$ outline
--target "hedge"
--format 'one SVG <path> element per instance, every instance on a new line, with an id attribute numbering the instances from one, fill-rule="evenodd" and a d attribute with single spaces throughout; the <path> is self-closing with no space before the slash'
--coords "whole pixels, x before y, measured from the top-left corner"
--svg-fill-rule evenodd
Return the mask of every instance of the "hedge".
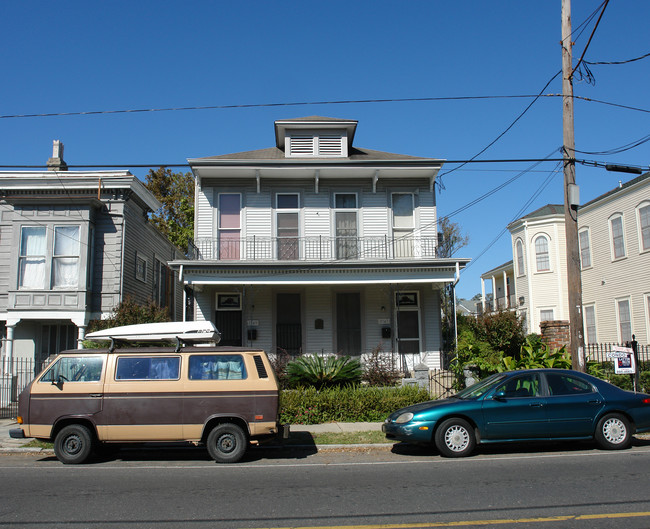
<path id="1" fill-rule="evenodd" d="M 420 402 L 431 400 L 428 391 L 412 386 L 379 388 L 381 387 L 351 386 L 352 387 L 332 388 L 320 390 L 310 387 L 282 391 L 280 398 L 280 423 L 299 424 L 317 424 L 331 422 L 381 422 L 391 413 L 403 407 Z"/>

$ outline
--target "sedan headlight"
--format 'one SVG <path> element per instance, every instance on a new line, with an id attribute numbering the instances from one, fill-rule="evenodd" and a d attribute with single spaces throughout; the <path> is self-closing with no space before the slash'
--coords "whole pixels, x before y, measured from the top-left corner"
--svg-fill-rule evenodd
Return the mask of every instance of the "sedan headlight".
<path id="1" fill-rule="evenodd" d="M 407 413 L 403 413 L 399 416 L 396 418 L 395 423 L 401 424 L 406 423 L 412 420 L 414 416 L 412 412 L 405 412 Z"/>

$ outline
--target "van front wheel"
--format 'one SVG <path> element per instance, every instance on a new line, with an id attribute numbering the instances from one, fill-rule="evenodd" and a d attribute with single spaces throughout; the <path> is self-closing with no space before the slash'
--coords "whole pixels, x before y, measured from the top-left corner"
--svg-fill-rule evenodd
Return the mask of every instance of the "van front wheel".
<path id="1" fill-rule="evenodd" d="M 210 456 L 218 463 L 234 463 L 239 461 L 243 456 L 247 447 L 247 440 L 244 431 L 237 425 L 230 423 L 224 423 L 217 426 L 211 430 L 207 438 L 207 449 Z"/>
<path id="2" fill-rule="evenodd" d="M 88 428 L 82 425 L 74 424 L 62 428 L 55 437 L 54 446 L 54 451 L 57 458 L 64 464 L 80 464 L 86 462 L 92 451 L 92 436 Z"/>

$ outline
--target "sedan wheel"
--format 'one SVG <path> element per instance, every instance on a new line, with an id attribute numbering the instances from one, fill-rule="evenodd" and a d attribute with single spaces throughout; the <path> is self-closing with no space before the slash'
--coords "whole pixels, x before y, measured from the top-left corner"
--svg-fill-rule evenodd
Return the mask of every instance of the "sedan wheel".
<path id="1" fill-rule="evenodd" d="M 623 416 L 618 414 L 610 414 L 603 417 L 598 423 L 595 434 L 595 439 L 600 446 L 605 449 L 623 449 L 628 447 L 631 443 L 631 429 L 629 421 Z"/>
<path id="2" fill-rule="evenodd" d="M 436 446 L 442 455 L 448 457 L 461 457 L 469 455 L 474 449 L 476 443 L 473 429 L 469 423 L 463 419 L 453 418 L 443 422 L 437 430 L 435 436 L 435 442 Z"/>

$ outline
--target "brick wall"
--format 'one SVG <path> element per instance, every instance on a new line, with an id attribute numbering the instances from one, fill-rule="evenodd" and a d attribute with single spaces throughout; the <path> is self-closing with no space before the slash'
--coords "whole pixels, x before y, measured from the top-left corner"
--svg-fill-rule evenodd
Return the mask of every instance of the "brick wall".
<path id="1" fill-rule="evenodd" d="M 540 325 L 542 340 L 550 349 L 558 349 L 564 346 L 569 346 L 570 342 L 570 334 L 569 321 L 565 320 L 557 320 L 555 321 L 544 321 L 540 323 Z"/>

